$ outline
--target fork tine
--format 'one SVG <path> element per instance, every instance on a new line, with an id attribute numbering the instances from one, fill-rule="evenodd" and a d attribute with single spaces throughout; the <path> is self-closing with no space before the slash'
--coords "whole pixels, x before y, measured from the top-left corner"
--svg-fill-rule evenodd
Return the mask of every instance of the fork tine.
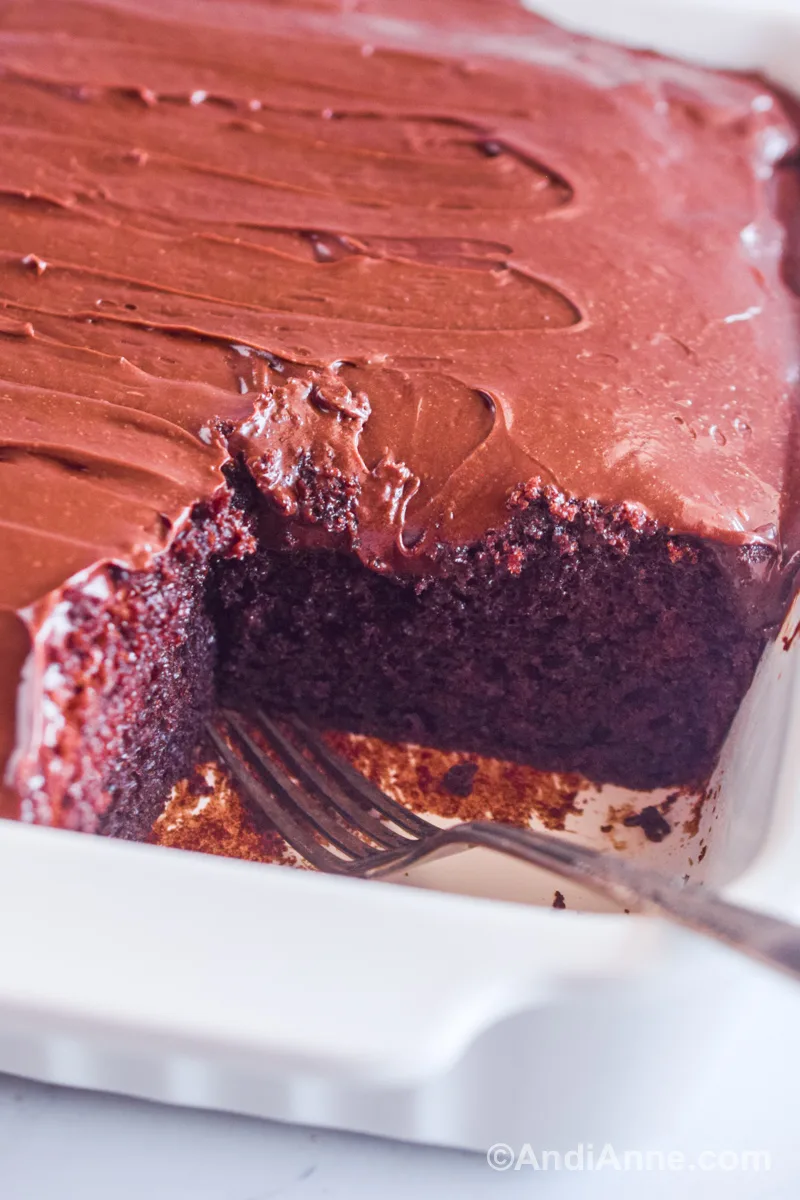
<path id="1" fill-rule="evenodd" d="M 289 773 L 292 764 L 281 758 L 279 762 L 274 761 L 254 739 L 247 724 L 237 712 L 225 712 L 226 718 L 253 758 L 275 788 L 281 800 L 292 805 L 329 841 L 350 857 L 362 857 L 375 851 L 355 830 L 354 826 L 347 824 L 316 797 L 298 785 Z M 327 799 L 323 791 L 322 800 Z"/>
<path id="2" fill-rule="evenodd" d="M 259 769 L 269 767 L 265 772 L 275 789 L 277 796 L 247 764 L 241 753 L 230 746 L 220 726 L 229 734 L 238 732 L 230 719 L 217 716 L 216 721 L 208 723 L 207 732 L 222 761 L 248 797 L 258 805 L 290 847 L 313 866 L 326 873 L 347 873 L 349 863 L 356 857 L 366 856 L 367 847 L 362 843 L 358 854 L 349 854 L 347 859 L 340 857 L 321 843 L 316 836 L 310 822 L 297 820 L 295 812 L 304 813 L 304 806 L 295 802 L 290 793 L 291 781 L 285 778 L 290 788 L 278 787 L 275 781 L 276 769 L 263 755 L 259 755 Z"/>
<path id="3" fill-rule="evenodd" d="M 361 804 L 373 808 L 400 828 L 415 837 L 422 837 L 432 832 L 436 827 L 421 817 L 392 800 L 346 761 L 330 749 L 321 737 L 299 718 L 292 716 L 287 719 L 305 746 L 348 794 L 357 796 Z"/>
<path id="4" fill-rule="evenodd" d="M 278 725 L 268 714 L 259 709 L 256 715 L 257 725 L 281 759 L 302 782 L 315 792 L 319 799 L 334 806 L 357 828 L 371 839 L 378 847 L 390 849 L 401 848 L 409 843 L 407 834 L 397 832 L 375 817 L 365 805 L 363 800 L 344 789 L 335 777 L 329 773 L 325 775 L 287 738 Z"/>

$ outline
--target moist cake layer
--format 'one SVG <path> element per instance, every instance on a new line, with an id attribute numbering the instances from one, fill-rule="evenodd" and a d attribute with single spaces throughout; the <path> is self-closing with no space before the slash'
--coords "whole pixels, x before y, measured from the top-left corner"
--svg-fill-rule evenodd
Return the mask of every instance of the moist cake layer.
<path id="1" fill-rule="evenodd" d="M 504 677 L 495 650 L 444 676 L 438 690 L 463 684 L 470 709 L 437 733 L 435 716 L 421 734 L 456 740 L 498 736 L 506 696 L 518 753 L 546 751 L 535 735 L 537 708 L 549 697 L 564 726 L 555 740 L 566 759 L 592 762 L 599 721 L 568 726 L 582 689 L 626 728 L 643 689 L 632 677 L 646 653 L 624 650 L 596 674 L 579 632 L 592 593 L 583 576 L 616 549 L 629 578 L 615 603 L 606 585 L 610 642 L 623 646 L 625 622 L 665 564 L 696 575 L 691 583 L 652 586 L 631 645 L 654 645 L 647 698 L 676 666 L 630 761 L 654 757 L 658 731 L 708 661 L 704 751 L 670 763 L 671 778 L 707 763 L 742 693 L 761 645 L 784 609 L 797 546 L 797 304 L 784 279 L 784 235 L 772 195 L 795 134 L 764 85 L 591 41 L 554 28 L 511 2 L 219 3 L 214 0 L 8 0 L 0 6 L 0 755 L 4 767 L 3 812 L 46 815 L 55 784 L 39 767 L 70 726 L 58 706 L 42 721 L 44 644 L 67 634 L 51 617 L 112 562 L 120 572 L 156 572 L 191 524 L 231 503 L 224 467 L 233 463 L 245 528 L 208 551 L 203 568 L 219 581 L 219 555 L 245 553 L 257 531 L 262 549 L 210 601 L 231 660 L 224 686 L 249 677 L 256 694 L 296 695 L 289 655 L 280 679 L 242 664 L 241 647 L 269 656 L 271 585 L 292 555 L 311 555 L 322 582 L 365 572 L 356 589 L 380 598 L 379 580 L 394 584 L 415 620 L 429 584 L 464 614 L 464 638 L 500 619 L 523 582 L 518 659 L 531 662 L 532 688 L 505 692 L 477 734 L 476 707 Z M 386 684 L 363 630 L 347 626 L 347 588 L 335 646 L 350 646 L 342 693 L 365 676 Z M 107 806 L 115 751 L 109 735 L 98 750 L 97 785 L 72 796 L 64 823 L 93 824 L 77 814 Z M 544 686 L 544 643 L 564 618 L 574 666 Z M 533 618 L 532 599 L 543 569 L 532 545 L 547 548 L 553 604 Z M 458 595 L 462 573 L 502 597 L 496 614 Z M 421 619 L 408 633 L 421 663 L 434 661 L 435 630 Z M 435 671 L 422 701 L 411 685 L 395 712 L 431 710 Z M 317 705 L 330 720 L 374 720 L 347 702 Z M 293 606 L 312 624 L 327 612 L 321 585 L 316 606 Z M 624 737 L 604 771 L 625 777 Z M 472 565 L 483 554 L 494 564 L 492 579 Z M 670 620 L 693 632 L 666 636 Z M 188 662 L 173 669 L 189 689 Z M 603 624 L 595 604 L 592 637 Z"/>

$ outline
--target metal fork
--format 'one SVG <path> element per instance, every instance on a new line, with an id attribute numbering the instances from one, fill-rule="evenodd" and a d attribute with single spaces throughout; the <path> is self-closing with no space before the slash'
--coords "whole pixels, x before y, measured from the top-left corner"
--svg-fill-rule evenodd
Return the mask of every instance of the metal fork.
<path id="1" fill-rule="evenodd" d="M 421 861 L 460 849 L 483 847 L 517 858 L 585 886 L 627 908 L 643 906 L 671 921 L 722 942 L 759 961 L 800 979 L 800 928 L 792 923 L 729 903 L 710 890 L 558 837 L 489 821 L 470 821 L 442 829 L 394 801 L 332 750 L 322 737 L 296 716 L 276 720 L 261 710 L 246 719 L 236 711 L 221 710 L 206 729 L 219 757 L 250 802 L 258 805 L 290 847 L 321 872 L 368 878 L 390 875 Z"/>

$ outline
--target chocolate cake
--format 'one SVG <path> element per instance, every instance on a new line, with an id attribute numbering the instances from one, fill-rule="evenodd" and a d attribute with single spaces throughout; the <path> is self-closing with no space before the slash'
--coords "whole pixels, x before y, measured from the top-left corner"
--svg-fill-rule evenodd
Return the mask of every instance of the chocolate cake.
<path id="1" fill-rule="evenodd" d="M 2 0 L 0 17 L 0 812 L 9 817 L 137 837 L 148 829 L 171 784 L 189 768 L 202 724 L 217 701 L 292 709 L 331 727 L 500 756 L 642 788 L 693 781 L 707 773 L 792 590 L 798 547 L 797 433 L 799 358 L 796 246 L 787 251 L 786 198 L 797 194 L 795 130 L 767 85 L 586 39 L 553 27 L 510 0 L 241 0 Z"/>

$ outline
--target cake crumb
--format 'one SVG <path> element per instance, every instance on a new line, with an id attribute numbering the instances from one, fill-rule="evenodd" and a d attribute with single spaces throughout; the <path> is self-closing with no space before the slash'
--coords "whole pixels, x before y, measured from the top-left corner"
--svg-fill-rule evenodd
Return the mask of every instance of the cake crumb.
<path id="1" fill-rule="evenodd" d="M 655 805 L 647 805 L 638 813 L 633 813 L 623 818 L 623 825 L 627 827 L 640 827 L 646 838 L 652 842 L 661 842 L 671 833 L 672 827 Z"/>
<path id="2" fill-rule="evenodd" d="M 714 786 L 707 784 L 696 798 L 692 806 L 690 815 L 683 825 L 683 832 L 690 837 L 696 836 L 699 832 L 701 819 L 706 805 L 709 801 L 713 803 L 718 797 L 720 784 L 718 783 Z"/>
<path id="3" fill-rule="evenodd" d="M 668 813 L 673 806 L 677 803 L 681 795 L 681 790 L 676 790 L 669 794 L 659 806 L 661 812 L 664 814 Z"/>
<path id="4" fill-rule="evenodd" d="M 552 905 L 553 909 L 565 909 L 566 905 L 564 895 L 559 890 L 555 890 Z"/>
<path id="5" fill-rule="evenodd" d="M 782 643 L 785 651 L 789 651 L 800 633 L 800 621 L 799 621 L 790 635 L 782 637 Z"/>
<path id="6" fill-rule="evenodd" d="M 478 768 L 478 763 L 466 761 L 449 767 L 442 777 L 439 785 L 441 789 L 455 796 L 466 798 L 472 794 L 473 787 Z"/>

